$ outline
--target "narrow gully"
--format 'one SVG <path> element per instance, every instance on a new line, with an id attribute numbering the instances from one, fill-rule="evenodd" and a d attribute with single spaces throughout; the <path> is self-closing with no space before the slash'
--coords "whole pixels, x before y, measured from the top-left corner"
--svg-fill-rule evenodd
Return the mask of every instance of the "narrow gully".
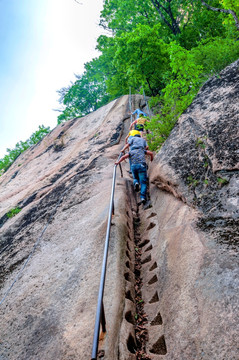
<path id="1" fill-rule="evenodd" d="M 140 247 L 141 243 L 140 230 L 140 216 L 139 209 L 137 206 L 137 211 L 133 218 L 134 239 L 135 245 L 135 265 L 134 269 L 135 279 L 135 307 L 136 305 L 135 323 L 136 350 L 135 354 L 136 356 L 136 360 L 142 360 L 140 359 L 150 360 L 151 358 L 147 355 L 146 350 L 146 344 L 148 341 L 148 331 L 146 326 L 148 322 L 147 316 L 144 310 L 144 301 L 142 297 L 142 293 L 141 288 L 142 290 L 143 281 L 141 275 L 141 270 L 142 266 L 141 262 L 142 250 L 142 246 Z"/>
<path id="2" fill-rule="evenodd" d="M 126 259 L 124 276 L 126 281 L 125 286 L 125 306 L 122 325 L 121 326 L 121 341 L 126 340 L 126 344 L 121 343 L 119 346 L 119 359 L 136 360 L 162 359 L 162 355 L 167 355 L 167 349 L 164 334 L 164 326 L 162 317 L 160 311 L 160 301 L 158 293 L 159 283 L 159 270 L 157 260 L 154 255 L 154 244 L 157 239 L 158 230 L 157 215 L 153 210 L 152 205 L 145 210 L 141 204 L 137 203 L 138 194 L 134 192 L 131 180 L 126 180 L 126 189 L 128 196 L 126 207 L 127 225 L 128 231 L 126 245 Z"/>

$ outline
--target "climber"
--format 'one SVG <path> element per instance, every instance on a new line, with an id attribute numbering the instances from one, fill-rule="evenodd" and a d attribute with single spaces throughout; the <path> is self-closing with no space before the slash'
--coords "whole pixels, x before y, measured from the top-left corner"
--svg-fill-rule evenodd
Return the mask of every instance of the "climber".
<path id="1" fill-rule="evenodd" d="M 128 134 L 125 139 L 125 143 L 127 144 L 129 138 L 134 136 L 137 135 L 141 136 L 139 131 L 137 130 L 131 130 Z"/>
<path id="2" fill-rule="evenodd" d="M 149 148 L 145 139 L 141 138 L 140 132 L 136 130 L 131 130 L 125 140 L 126 143 L 122 150 L 120 151 L 124 153 L 127 148 L 128 150 L 129 146 L 131 150 L 138 148 L 142 148 L 146 150 Z"/>
<path id="3" fill-rule="evenodd" d="M 125 140 L 126 144 L 121 151 L 123 154 L 127 148 L 128 150 L 129 146 L 132 150 L 132 146 L 135 149 L 140 147 L 146 150 L 148 149 L 147 141 L 142 138 L 141 137 L 140 132 L 135 130 L 131 130 Z M 129 157 L 129 161 L 130 169 L 129 173 L 132 174 L 131 167 L 131 160 Z"/>
<path id="4" fill-rule="evenodd" d="M 128 134 L 125 139 L 125 144 L 127 144 L 130 138 L 134 137 L 135 136 L 142 137 L 141 134 L 142 133 L 138 130 L 130 130 Z"/>
<path id="5" fill-rule="evenodd" d="M 115 165 L 117 165 L 127 158 L 130 158 L 131 162 L 131 169 L 132 171 L 134 188 L 136 192 L 139 191 L 139 183 L 140 185 L 140 193 L 141 203 L 144 204 L 146 203 L 147 187 L 147 168 L 145 156 L 146 155 L 150 156 L 152 162 L 153 160 L 153 153 L 148 150 L 144 150 L 141 146 L 141 148 L 130 149 L 130 152 L 121 157 L 118 161 L 115 162 Z"/>
<path id="6" fill-rule="evenodd" d="M 144 132 L 144 127 L 146 122 L 148 122 L 150 121 L 146 118 L 145 118 L 143 114 L 140 114 L 138 119 L 137 119 L 133 122 L 132 122 L 130 126 L 130 131 L 133 127 L 134 125 L 135 130 L 137 130 L 141 132 L 141 136 L 142 136 L 142 132 Z"/>
<path id="7" fill-rule="evenodd" d="M 142 116 L 147 116 L 147 114 L 142 111 L 143 110 L 137 109 L 135 111 L 130 113 L 130 115 L 132 115 L 136 114 L 136 119 L 138 119 L 141 113 L 142 114 L 144 115 Z"/>

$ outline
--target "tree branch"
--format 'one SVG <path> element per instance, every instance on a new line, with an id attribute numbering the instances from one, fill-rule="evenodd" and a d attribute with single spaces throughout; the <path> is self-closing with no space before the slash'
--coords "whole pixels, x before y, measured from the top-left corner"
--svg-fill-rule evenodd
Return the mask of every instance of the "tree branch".
<path id="1" fill-rule="evenodd" d="M 171 30 L 173 33 L 173 28 L 169 22 L 167 20 L 159 8 L 160 7 L 156 5 L 159 5 L 153 0 L 151 0 L 156 9 L 161 17 L 165 23 Z"/>
<path id="2" fill-rule="evenodd" d="M 225 9 L 217 8 L 213 7 L 206 3 L 202 0 L 201 0 L 202 4 L 208 8 L 210 10 L 218 12 L 228 13 L 232 15 L 235 21 L 238 32 L 239 30 L 239 20 L 236 14 L 233 10 L 229 9 Z"/>
<path id="3" fill-rule="evenodd" d="M 77 4 L 82 5 L 84 4 L 82 3 L 81 3 L 76 0 L 74 0 Z"/>
<path id="4" fill-rule="evenodd" d="M 167 0 L 168 5 L 167 8 L 162 5 L 158 0 L 151 0 L 151 1 L 161 17 L 167 26 L 170 28 L 174 35 L 176 35 L 181 32 L 179 27 L 172 13 L 171 6 L 170 4 L 171 0 Z M 170 18 L 172 22 L 172 24 L 168 21 L 162 12 L 161 9 L 166 12 L 166 13 Z"/>

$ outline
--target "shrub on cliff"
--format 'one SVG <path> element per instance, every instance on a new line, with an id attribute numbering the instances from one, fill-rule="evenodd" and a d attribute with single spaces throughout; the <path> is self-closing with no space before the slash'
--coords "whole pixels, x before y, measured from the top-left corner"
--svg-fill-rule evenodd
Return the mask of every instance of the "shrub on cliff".
<path id="1" fill-rule="evenodd" d="M 219 76 L 219 72 L 226 66 L 236 60 L 239 56 L 239 45 L 232 39 L 227 39 L 218 38 L 214 39 L 209 39 L 202 42 L 196 47 L 190 50 L 187 50 L 174 42 L 170 44 L 170 64 L 172 77 L 171 80 L 163 90 L 161 96 L 151 99 L 151 105 L 159 109 L 157 115 L 153 116 L 147 127 L 150 131 L 148 139 L 151 150 L 158 150 L 169 135 L 178 118 L 188 107 L 199 90 L 200 86 L 210 77 L 214 75 Z"/>
<path id="2" fill-rule="evenodd" d="M 0 176 L 7 170 L 19 155 L 31 146 L 39 142 L 44 136 L 50 132 L 50 127 L 44 127 L 44 125 L 38 127 L 40 128 L 30 136 L 30 138 L 25 141 L 21 141 L 17 143 L 14 149 L 7 149 L 7 155 L 5 155 L 3 159 L 0 159 Z"/>

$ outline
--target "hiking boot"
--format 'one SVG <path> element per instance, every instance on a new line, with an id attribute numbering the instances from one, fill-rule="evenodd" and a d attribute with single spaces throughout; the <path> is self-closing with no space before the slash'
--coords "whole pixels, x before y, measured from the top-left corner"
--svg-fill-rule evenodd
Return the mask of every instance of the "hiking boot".
<path id="1" fill-rule="evenodd" d="M 146 203 L 146 199 L 145 198 L 141 198 L 141 202 L 144 206 Z"/>
<path id="2" fill-rule="evenodd" d="M 137 193 L 139 190 L 139 183 L 135 183 L 134 185 L 134 189 Z"/>

